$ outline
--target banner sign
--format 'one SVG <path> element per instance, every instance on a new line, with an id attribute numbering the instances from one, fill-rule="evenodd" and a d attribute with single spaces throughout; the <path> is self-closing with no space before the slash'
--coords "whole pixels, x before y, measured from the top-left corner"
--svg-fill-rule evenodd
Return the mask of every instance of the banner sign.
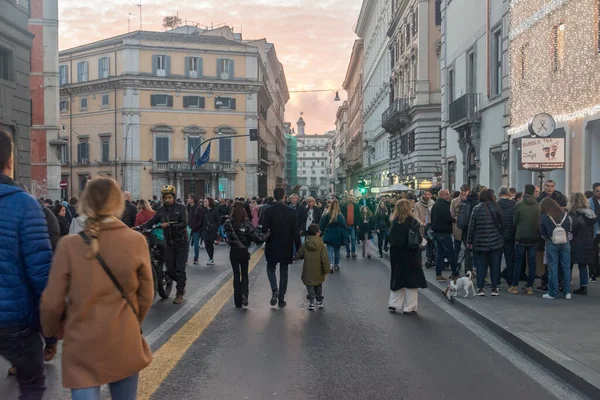
<path id="1" fill-rule="evenodd" d="M 532 170 L 544 170 L 565 169 L 565 138 L 521 138 L 521 161 L 520 163 L 521 169 Z"/>

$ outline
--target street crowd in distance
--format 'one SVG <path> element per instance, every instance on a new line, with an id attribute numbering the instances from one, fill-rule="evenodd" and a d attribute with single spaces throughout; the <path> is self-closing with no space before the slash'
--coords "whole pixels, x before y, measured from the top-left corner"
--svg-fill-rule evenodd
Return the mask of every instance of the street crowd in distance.
<path id="1" fill-rule="evenodd" d="M 22 399 L 42 399 L 45 385 L 44 362 L 50 362 L 58 352 L 58 340 L 65 340 L 61 356 L 63 385 L 71 390 L 72 399 L 100 399 L 100 386 L 108 383 L 113 398 L 136 398 L 139 372 L 152 363 L 152 353 L 139 328 L 152 307 L 158 284 L 160 296 L 169 297 L 172 284 L 176 290 L 173 302 L 176 306 L 185 302 L 188 258 L 193 251 L 193 264 L 215 265 L 215 246 L 227 243 L 233 275 L 233 305 L 241 311 L 250 306 L 248 270 L 254 243 L 264 247 L 271 298 L 263 300 L 273 307 L 286 308 L 289 264 L 302 261 L 302 282 L 306 288 L 307 308 L 310 312 L 325 308 L 326 278 L 333 279 L 360 256 L 365 259 L 389 253 L 390 277 L 388 311 L 410 315 L 418 314 L 418 289 L 427 287 L 423 266 L 436 269 L 437 281 L 474 280 L 475 294 L 498 296 L 503 279 L 508 285 L 507 293 L 532 295 L 536 278 L 546 299 L 571 298 L 572 294 L 586 295 L 588 283 L 597 281 L 599 271 L 600 184 L 594 184 L 591 192 L 562 195 L 549 179 L 542 189 L 526 184 L 522 193 L 503 186 L 499 190 L 463 185 L 458 192 L 423 190 L 370 197 L 355 197 L 349 194 L 302 198 L 296 194 L 286 195 L 282 188 L 275 189 L 272 197 L 224 199 L 185 197 L 185 205 L 172 185 L 162 186 L 161 193 L 150 200 L 134 200 L 112 179 L 98 176 L 89 182 L 79 200 L 33 199 L 22 185 L 12 179 L 12 141 L 8 134 L 0 133 L 0 354 L 12 364 L 9 373 L 18 380 Z M 580 272 L 578 289 L 571 290 L 571 272 L 576 263 Z M 443 276 L 446 269 L 452 270 L 450 276 Z"/>

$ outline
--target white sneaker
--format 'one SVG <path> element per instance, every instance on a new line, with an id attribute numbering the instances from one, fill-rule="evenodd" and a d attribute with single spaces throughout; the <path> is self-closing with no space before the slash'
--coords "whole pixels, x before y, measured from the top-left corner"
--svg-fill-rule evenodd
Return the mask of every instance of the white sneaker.
<path id="1" fill-rule="evenodd" d="M 315 304 L 312 302 L 310 302 L 307 308 L 310 311 L 314 311 L 315 309 Z"/>
<path id="2" fill-rule="evenodd" d="M 565 296 L 566 301 L 567 300 L 571 300 L 571 293 L 567 293 Z"/>
<path id="3" fill-rule="evenodd" d="M 545 294 L 541 297 L 544 299 L 550 299 L 552 300 L 556 298 L 554 297 L 553 297 L 546 293 L 547 294 Z"/>
<path id="4" fill-rule="evenodd" d="M 324 308 L 324 304 L 323 301 L 317 301 L 316 304 L 317 308 L 322 309 Z"/>
<path id="5" fill-rule="evenodd" d="M 207 263 L 207 265 L 214 265 L 214 260 L 210 259 Z"/>

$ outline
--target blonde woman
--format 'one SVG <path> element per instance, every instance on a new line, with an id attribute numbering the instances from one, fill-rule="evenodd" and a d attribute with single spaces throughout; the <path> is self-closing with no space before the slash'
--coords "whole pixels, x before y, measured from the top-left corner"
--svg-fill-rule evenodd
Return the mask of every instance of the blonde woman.
<path id="1" fill-rule="evenodd" d="M 589 278 L 589 274 L 588 267 L 594 265 L 594 260 L 596 253 L 596 249 L 594 245 L 594 226 L 597 221 L 595 212 L 591 210 L 588 201 L 583 193 L 572 193 L 569 197 L 567 207 L 568 214 L 572 221 L 572 239 L 570 244 L 571 262 L 571 271 L 576 263 L 579 269 L 579 274 L 580 286 L 577 290 L 573 291 L 574 294 L 587 295 L 587 289 Z"/>
<path id="2" fill-rule="evenodd" d="M 152 360 L 152 353 L 141 333 L 141 325 L 153 302 L 153 283 L 149 254 L 145 239 L 141 234 L 129 228 L 119 219 L 124 209 L 124 200 L 122 192 L 116 182 L 110 178 L 98 177 L 88 183 L 79 204 L 80 213 L 86 216 L 84 230 L 78 235 L 70 235 L 62 238 L 56 251 L 50 272 L 48 283 L 41 300 L 41 325 L 46 336 L 64 338 L 62 365 L 63 386 L 71 389 L 73 399 L 100 399 L 100 385 L 108 384 L 113 399 L 136 399 L 138 375 Z M 109 277 L 109 273 L 113 274 L 114 281 Z"/>
<path id="3" fill-rule="evenodd" d="M 418 304 L 418 288 L 427 288 L 427 283 L 422 269 L 421 250 L 409 247 L 409 233 L 412 228 L 419 234 L 419 223 L 412 217 L 412 204 L 410 200 L 402 199 L 396 202 L 391 219 L 390 241 L 391 247 L 390 251 L 391 269 L 390 294 L 388 308 L 391 313 L 401 312 L 411 315 L 417 314 Z M 419 242 L 423 239 L 419 235 Z"/>
<path id="4" fill-rule="evenodd" d="M 136 216 L 135 226 L 139 226 L 142 225 L 154 217 L 156 213 L 151 207 L 148 201 L 141 199 L 138 203 L 138 212 Z"/>
<path id="5" fill-rule="evenodd" d="M 340 247 L 346 244 L 348 237 L 348 231 L 346 228 L 346 222 L 340 210 L 340 206 L 337 199 L 333 199 L 330 204 L 328 211 L 321 217 L 320 224 L 320 230 L 322 234 L 323 241 L 327 246 L 330 263 L 330 272 L 339 271 L 340 251 Z"/>

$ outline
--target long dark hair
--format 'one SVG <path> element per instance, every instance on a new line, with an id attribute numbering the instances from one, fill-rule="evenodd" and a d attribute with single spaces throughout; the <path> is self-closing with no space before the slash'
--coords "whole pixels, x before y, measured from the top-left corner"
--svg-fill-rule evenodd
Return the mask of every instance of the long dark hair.
<path id="1" fill-rule="evenodd" d="M 233 208 L 230 219 L 231 223 L 234 224 L 238 225 L 246 221 L 247 219 L 247 214 L 245 209 L 244 204 L 238 201 L 234 203 Z"/>
<path id="2" fill-rule="evenodd" d="M 558 203 L 554 200 L 548 197 L 546 197 L 541 201 L 540 206 L 540 211 L 542 214 L 545 213 L 552 217 L 556 223 L 560 223 L 560 219 L 562 215 L 562 211 Z"/>

